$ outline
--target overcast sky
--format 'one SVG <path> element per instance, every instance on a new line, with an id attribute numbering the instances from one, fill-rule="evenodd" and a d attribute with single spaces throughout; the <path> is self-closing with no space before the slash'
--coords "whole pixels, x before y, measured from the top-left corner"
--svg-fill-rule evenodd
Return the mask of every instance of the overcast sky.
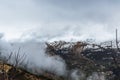
<path id="1" fill-rule="evenodd" d="M 4 39 L 8 40 L 21 39 L 32 39 L 30 38 L 41 40 L 52 40 L 50 41 L 59 40 L 68 40 L 68 41 L 72 39 L 79 40 L 83 40 L 91 38 L 101 41 L 109 40 L 114 38 L 115 30 L 117 27 L 120 31 L 120 0 L 0 0 L 0 33 L 4 34 Z"/>

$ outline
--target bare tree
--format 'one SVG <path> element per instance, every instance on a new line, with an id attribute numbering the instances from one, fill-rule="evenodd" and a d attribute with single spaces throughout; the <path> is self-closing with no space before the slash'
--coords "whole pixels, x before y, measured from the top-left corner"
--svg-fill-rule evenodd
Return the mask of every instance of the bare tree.
<path id="1" fill-rule="evenodd" d="M 0 80 L 13 80 L 13 78 L 14 78 L 18 75 L 20 74 L 18 70 L 18 68 L 20 65 L 26 67 L 27 66 L 27 62 L 26 64 L 23 64 L 25 60 L 25 52 L 22 56 L 20 53 L 20 47 L 17 52 L 11 52 L 9 56 L 8 57 L 4 56 L 3 57 L 0 52 L 0 58 L 1 69 L 0 67 L 1 71 L 0 76 Z M 5 67 L 5 66 L 11 63 L 9 62 L 12 61 L 13 62 L 13 66 L 12 63 L 10 66 L 12 67 L 7 71 Z"/>

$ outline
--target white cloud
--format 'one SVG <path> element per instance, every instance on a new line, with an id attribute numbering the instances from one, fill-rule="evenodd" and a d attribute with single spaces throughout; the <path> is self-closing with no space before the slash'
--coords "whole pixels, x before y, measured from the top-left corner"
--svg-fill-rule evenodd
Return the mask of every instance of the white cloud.
<path id="1" fill-rule="evenodd" d="M 103 34 L 109 37 L 108 38 L 108 39 L 112 37 L 113 35 L 112 36 L 111 32 L 113 33 L 116 27 L 119 29 L 120 29 L 119 25 L 120 15 L 119 17 L 120 10 L 119 12 L 120 5 L 119 7 L 120 1 L 118 0 L 115 1 L 111 0 L 90 0 L 92 1 L 86 0 L 68 0 L 64 1 L 48 0 L 17 0 L 19 1 L 14 0 L 8 1 L 10 0 L 0 0 L 0 32 L 4 33 L 7 40 L 16 39 L 17 37 L 17 39 L 21 37 L 21 35 L 28 35 L 32 33 L 33 36 L 33 34 L 37 35 L 35 37 L 31 36 L 34 38 L 43 38 L 48 39 L 53 38 L 53 39 L 60 36 L 60 37 L 68 34 L 68 36 L 70 32 L 72 32 L 76 34 L 80 34 L 81 36 L 86 35 L 88 36 L 88 39 L 91 35 L 93 36 L 98 39 L 104 40 L 103 39 Z M 96 24 L 101 26 L 92 27 L 96 25 Z"/>

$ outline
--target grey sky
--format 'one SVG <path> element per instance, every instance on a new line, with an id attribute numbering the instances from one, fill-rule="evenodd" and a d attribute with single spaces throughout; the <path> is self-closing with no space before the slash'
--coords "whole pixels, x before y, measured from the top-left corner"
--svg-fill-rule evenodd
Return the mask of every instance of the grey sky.
<path id="1" fill-rule="evenodd" d="M 11 40 L 12 39 L 18 39 L 21 37 L 23 38 L 21 39 L 32 38 L 36 38 L 46 40 L 55 40 L 62 39 L 62 40 L 71 38 L 80 39 L 94 38 L 98 40 L 105 40 L 112 39 L 114 36 L 113 31 L 114 33 L 115 28 L 116 28 L 120 29 L 119 25 L 120 17 L 120 0 L 0 0 L 0 32 L 5 34 L 4 35 L 5 39 Z"/>

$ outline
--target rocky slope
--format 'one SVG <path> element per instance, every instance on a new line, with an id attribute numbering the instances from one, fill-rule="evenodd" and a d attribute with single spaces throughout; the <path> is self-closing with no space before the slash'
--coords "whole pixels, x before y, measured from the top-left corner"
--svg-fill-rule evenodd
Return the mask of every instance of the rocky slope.
<path id="1" fill-rule="evenodd" d="M 65 61 L 67 69 L 67 72 L 65 76 L 59 76 L 55 74 L 48 72 L 44 71 L 44 73 L 40 74 L 33 74 L 27 71 L 27 69 L 19 68 L 4 62 L 1 59 L 0 66 L 0 80 L 80 80 L 78 79 L 85 80 L 105 80 L 106 77 L 106 80 L 120 80 L 120 52 L 114 47 L 106 45 L 106 46 L 104 45 L 92 44 L 84 42 L 71 42 L 57 41 L 59 42 L 46 43 L 47 47 L 46 48 L 46 54 L 48 54 L 50 56 L 58 56 L 62 58 Z M 103 74 L 104 72 L 104 76 Z M 94 78 L 95 77 L 97 78 Z"/>

